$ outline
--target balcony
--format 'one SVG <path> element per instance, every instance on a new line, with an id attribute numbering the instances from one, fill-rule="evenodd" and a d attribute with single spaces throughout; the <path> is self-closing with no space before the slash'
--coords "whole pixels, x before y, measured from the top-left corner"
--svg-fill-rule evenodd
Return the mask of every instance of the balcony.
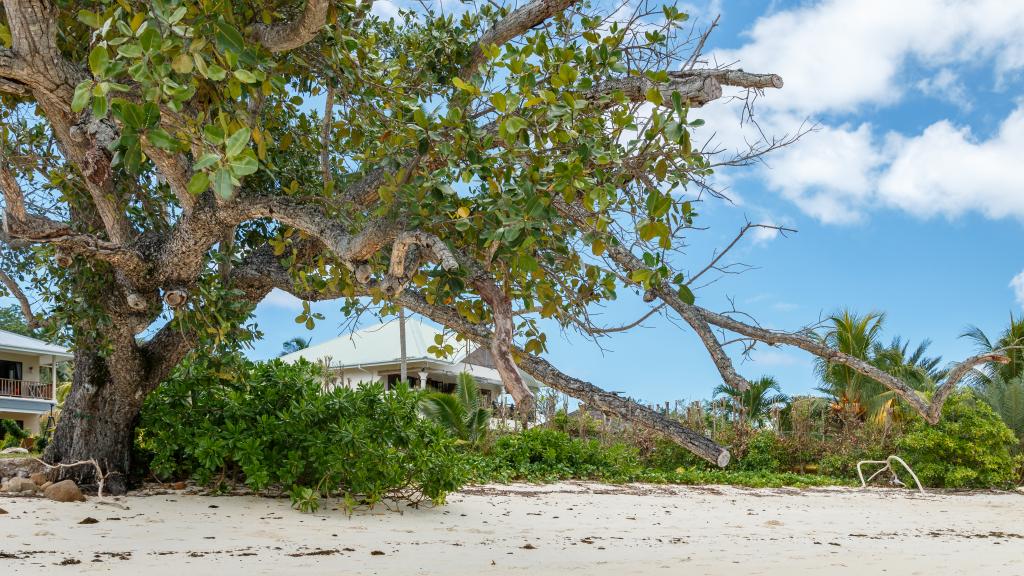
<path id="1" fill-rule="evenodd" d="M 53 400 L 51 384 L 43 384 L 38 382 L 0 378 L 0 397 L 9 397 L 31 399 Z"/>

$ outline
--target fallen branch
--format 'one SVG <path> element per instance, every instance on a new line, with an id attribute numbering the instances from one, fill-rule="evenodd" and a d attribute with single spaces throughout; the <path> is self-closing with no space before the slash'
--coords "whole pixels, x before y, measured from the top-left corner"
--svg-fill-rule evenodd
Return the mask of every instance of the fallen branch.
<path id="1" fill-rule="evenodd" d="M 61 463 L 55 464 L 49 464 L 38 458 L 32 458 L 50 470 L 59 469 L 71 468 L 82 465 L 91 465 L 94 467 L 98 485 L 97 496 L 97 503 L 114 506 L 126 510 L 129 508 L 123 504 L 117 502 L 103 499 L 103 489 L 106 478 L 109 474 L 103 474 L 102 470 L 95 459 L 84 460 L 68 464 Z"/>
<path id="2" fill-rule="evenodd" d="M 891 481 L 894 485 L 901 486 L 906 486 L 899 479 L 892 467 L 892 463 L 894 460 L 900 463 L 910 474 L 914 480 L 921 494 L 926 494 L 917 476 L 905 461 L 897 455 L 891 455 L 885 460 L 880 461 L 870 460 L 858 461 L 857 470 L 863 489 L 875 478 L 883 472 L 888 471 L 893 475 Z M 878 470 L 865 480 L 862 470 L 862 464 L 884 464 L 884 466 Z"/>

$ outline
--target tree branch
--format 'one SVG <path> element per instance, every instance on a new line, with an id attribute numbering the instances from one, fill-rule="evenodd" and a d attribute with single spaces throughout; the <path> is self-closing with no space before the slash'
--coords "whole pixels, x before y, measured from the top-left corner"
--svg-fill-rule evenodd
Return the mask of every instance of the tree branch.
<path id="1" fill-rule="evenodd" d="M 32 311 L 30 302 L 24 292 L 11 276 L 4 271 L 0 269 L 0 281 L 5 285 L 8 290 L 18 301 L 23 315 L 29 328 L 32 329 L 38 327 L 39 323 Z"/>
<path id="2" fill-rule="evenodd" d="M 269 25 L 257 24 L 253 26 L 253 38 L 270 51 L 276 53 L 296 49 L 312 41 L 326 24 L 330 0 L 306 0 L 305 6 L 301 15 L 293 21 Z"/>
<path id="3" fill-rule="evenodd" d="M 469 62 L 460 74 L 464 79 L 473 75 L 486 58 L 482 48 L 492 45 L 500 46 L 540 24 L 546 20 L 564 11 L 578 0 L 533 0 L 506 15 L 481 36 L 477 42 L 473 45 Z"/>

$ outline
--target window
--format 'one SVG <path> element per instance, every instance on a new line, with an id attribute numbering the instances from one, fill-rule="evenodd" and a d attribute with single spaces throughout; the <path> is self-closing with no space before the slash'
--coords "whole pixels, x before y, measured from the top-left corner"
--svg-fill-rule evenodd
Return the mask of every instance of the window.
<path id="1" fill-rule="evenodd" d="M 22 380 L 22 362 L 17 362 L 4 360 L 0 360 L 0 378 L 15 380 Z"/>

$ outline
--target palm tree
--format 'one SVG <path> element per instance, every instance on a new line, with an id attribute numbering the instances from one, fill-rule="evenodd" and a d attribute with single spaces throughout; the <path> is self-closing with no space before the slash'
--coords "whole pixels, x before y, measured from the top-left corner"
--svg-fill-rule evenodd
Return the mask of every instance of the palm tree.
<path id="1" fill-rule="evenodd" d="M 845 310 L 829 319 L 832 325 L 821 337 L 824 344 L 843 353 L 869 361 L 873 349 L 879 340 L 885 318 L 884 314 L 877 312 L 859 315 L 849 310 Z M 823 384 L 817 389 L 833 399 L 833 410 L 837 412 L 848 412 L 860 416 L 864 413 L 865 388 L 870 387 L 871 380 L 846 366 L 830 363 L 823 359 L 819 359 L 816 364 L 816 373 Z"/>
<path id="2" fill-rule="evenodd" d="M 439 423 L 455 437 L 471 445 L 475 445 L 485 438 L 489 430 L 491 411 L 483 407 L 479 390 L 472 376 L 467 373 L 463 373 L 458 376 L 456 387 L 452 395 L 439 392 L 424 393 L 420 401 L 420 410 L 423 415 Z"/>
<path id="3" fill-rule="evenodd" d="M 934 383 L 944 376 L 945 371 L 938 368 L 942 358 L 925 356 L 931 341 L 925 340 L 911 351 L 909 342 L 896 337 L 887 346 L 880 341 L 886 315 L 876 312 L 861 315 L 845 310 L 829 319 L 833 325 L 821 337 L 824 343 L 834 349 L 863 360 L 899 378 L 916 390 L 926 391 L 934 387 Z M 832 398 L 834 411 L 851 414 L 886 426 L 907 416 L 898 395 L 880 383 L 859 373 L 844 365 L 830 363 L 820 358 L 815 369 L 823 384 L 818 389 Z"/>
<path id="4" fill-rule="evenodd" d="M 282 345 L 282 350 L 279 356 L 283 356 L 289 354 L 294 353 L 309 347 L 311 344 L 311 338 L 306 338 L 296 337 L 285 341 Z"/>
<path id="5" fill-rule="evenodd" d="M 1015 434 L 1019 439 L 1021 448 L 1024 448 L 1024 375 L 1017 376 L 1007 381 L 1000 374 L 996 374 L 984 383 L 976 386 L 977 395 L 990 406 L 1000 416 L 1003 421 Z"/>
<path id="6" fill-rule="evenodd" d="M 887 347 L 877 343 L 873 346 L 870 361 L 876 367 L 897 377 L 918 391 L 927 391 L 935 388 L 935 383 L 943 379 L 947 370 L 938 368 L 942 357 L 929 357 L 925 355 L 931 340 L 922 341 L 908 356 L 909 343 L 896 336 Z M 871 379 L 870 386 L 865 386 L 862 401 L 867 414 L 878 424 L 887 425 L 895 421 L 903 421 L 909 414 L 897 393 Z"/>
<path id="7" fill-rule="evenodd" d="M 1024 317 L 1016 318 L 1011 313 L 1009 325 L 1005 328 L 996 341 L 992 342 L 982 330 L 974 326 L 969 327 L 962 336 L 974 341 L 979 352 L 983 353 L 999 351 L 1012 360 L 1007 364 L 992 363 L 972 372 L 973 386 L 980 397 L 991 406 L 1009 428 L 1013 430 L 1024 448 L 1024 347 Z"/>
<path id="8" fill-rule="evenodd" d="M 764 376 L 751 382 L 747 390 L 742 392 L 731 386 L 724 384 L 718 385 L 713 392 L 715 396 L 728 396 L 732 401 L 727 410 L 736 416 L 740 422 L 749 423 L 759 427 L 764 425 L 771 418 L 773 410 L 781 410 L 788 401 L 788 397 L 781 392 L 781 388 L 777 381 L 771 376 Z"/>
<path id="9" fill-rule="evenodd" d="M 1024 316 L 1016 319 L 1011 312 L 1009 324 L 994 343 L 980 328 L 970 325 L 961 336 L 974 342 L 977 349 L 980 353 L 986 353 L 1000 351 L 1012 360 L 1007 364 L 992 364 L 972 373 L 975 383 L 981 385 L 997 375 L 1004 384 L 1024 374 Z"/>

